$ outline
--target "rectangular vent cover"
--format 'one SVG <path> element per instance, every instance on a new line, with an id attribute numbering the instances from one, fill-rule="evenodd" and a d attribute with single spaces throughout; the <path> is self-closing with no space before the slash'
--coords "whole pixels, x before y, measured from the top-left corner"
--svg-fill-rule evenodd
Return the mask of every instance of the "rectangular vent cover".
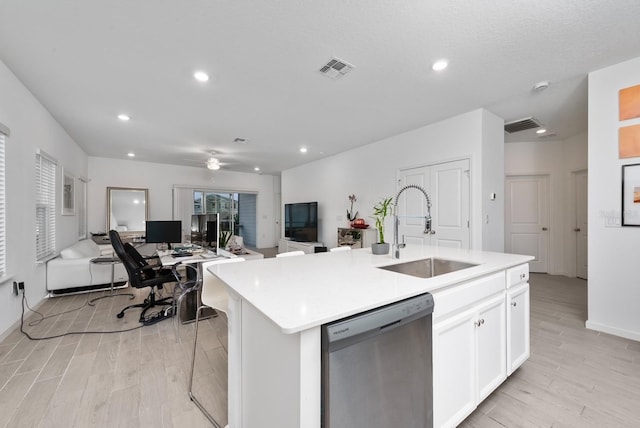
<path id="1" fill-rule="evenodd" d="M 541 125 L 536 119 L 532 117 L 522 119 L 506 123 L 505 122 L 504 129 L 507 133 L 513 133 L 530 129 L 541 127 Z"/>
<path id="2" fill-rule="evenodd" d="M 330 60 L 323 66 L 319 70 L 322 74 L 335 80 L 340 78 L 352 70 L 355 66 L 335 57 Z"/>

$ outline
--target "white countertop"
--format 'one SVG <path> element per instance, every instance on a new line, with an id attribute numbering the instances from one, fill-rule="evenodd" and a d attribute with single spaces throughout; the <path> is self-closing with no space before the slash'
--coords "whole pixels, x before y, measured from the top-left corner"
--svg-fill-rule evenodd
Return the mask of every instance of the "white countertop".
<path id="1" fill-rule="evenodd" d="M 341 252 L 320 253 L 294 257 L 273 258 L 240 263 L 214 265 L 208 268 L 211 273 L 218 276 L 233 290 L 278 325 L 285 334 L 296 333 L 310 328 L 420 294 L 453 285 L 467 280 L 528 262 L 533 257 L 520 255 L 426 246 L 408 245 L 401 252 L 401 259 L 394 259 L 389 255 L 372 255 L 370 248 Z M 437 257 L 474 263 L 478 266 L 430 278 L 420 278 L 376 268 L 382 266 L 421 259 L 429 257 Z"/>

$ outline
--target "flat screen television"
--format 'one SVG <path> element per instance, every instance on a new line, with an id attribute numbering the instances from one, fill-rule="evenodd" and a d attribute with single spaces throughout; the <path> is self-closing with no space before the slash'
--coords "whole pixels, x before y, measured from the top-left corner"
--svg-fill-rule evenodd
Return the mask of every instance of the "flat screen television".
<path id="1" fill-rule="evenodd" d="M 285 204 L 285 219 L 284 223 L 285 233 L 285 237 L 295 241 L 308 242 L 316 242 L 318 237 L 318 202 L 307 202 L 305 203 L 293 203 Z"/>
<path id="2" fill-rule="evenodd" d="M 145 239 L 146 243 L 167 243 L 170 249 L 172 243 L 182 243 L 182 232 L 181 221 L 146 221 L 145 232 Z"/>

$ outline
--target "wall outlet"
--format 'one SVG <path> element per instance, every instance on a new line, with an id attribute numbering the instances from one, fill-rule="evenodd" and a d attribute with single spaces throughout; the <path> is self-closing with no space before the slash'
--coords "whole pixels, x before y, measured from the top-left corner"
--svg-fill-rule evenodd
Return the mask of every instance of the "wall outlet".
<path id="1" fill-rule="evenodd" d="M 24 282 L 19 282 L 18 285 L 18 289 L 22 291 L 24 291 Z"/>

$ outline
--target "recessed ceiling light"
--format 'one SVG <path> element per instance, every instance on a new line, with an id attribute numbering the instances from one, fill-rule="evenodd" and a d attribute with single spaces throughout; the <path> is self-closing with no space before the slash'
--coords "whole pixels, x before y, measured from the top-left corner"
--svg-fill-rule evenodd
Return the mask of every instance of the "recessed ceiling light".
<path id="1" fill-rule="evenodd" d="M 550 87 L 550 82 L 548 81 L 541 81 L 535 84 L 534 83 L 533 90 L 536 91 L 542 91 Z"/>
<path id="2" fill-rule="evenodd" d="M 254 171 L 260 171 L 260 168 L 258 167 L 254 167 Z"/>
<path id="3" fill-rule="evenodd" d="M 441 71 L 447 68 L 448 66 L 448 61 L 444 59 L 436 61 L 432 66 L 432 69 L 435 71 Z"/>
<path id="4" fill-rule="evenodd" d="M 124 114 L 120 114 L 117 116 L 119 120 L 124 121 L 126 121 L 125 122 L 130 120 L 130 117 L 128 115 Z"/>
<path id="5" fill-rule="evenodd" d="M 302 147 L 301 149 L 300 147 L 300 151 L 301 153 L 305 153 L 307 152 L 307 148 L 306 147 Z"/>
<path id="6" fill-rule="evenodd" d="M 130 152 L 126 155 L 129 157 L 135 157 L 135 153 L 131 152 Z"/>
<path id="7" fill-rule="evenodd" d="M 542 134 L 546 132 L 548 130 L 544 129 L 540 129 L 535 132 L 538 134 Z"/>
<path id="8" fill-rule="evenodd" d="M 206 73 L 202 71 L 196 71 L 194 74 L 194 78 L 199 81 L 202 82 L 207 82 L 209 79 L 209 75 Z"/>

